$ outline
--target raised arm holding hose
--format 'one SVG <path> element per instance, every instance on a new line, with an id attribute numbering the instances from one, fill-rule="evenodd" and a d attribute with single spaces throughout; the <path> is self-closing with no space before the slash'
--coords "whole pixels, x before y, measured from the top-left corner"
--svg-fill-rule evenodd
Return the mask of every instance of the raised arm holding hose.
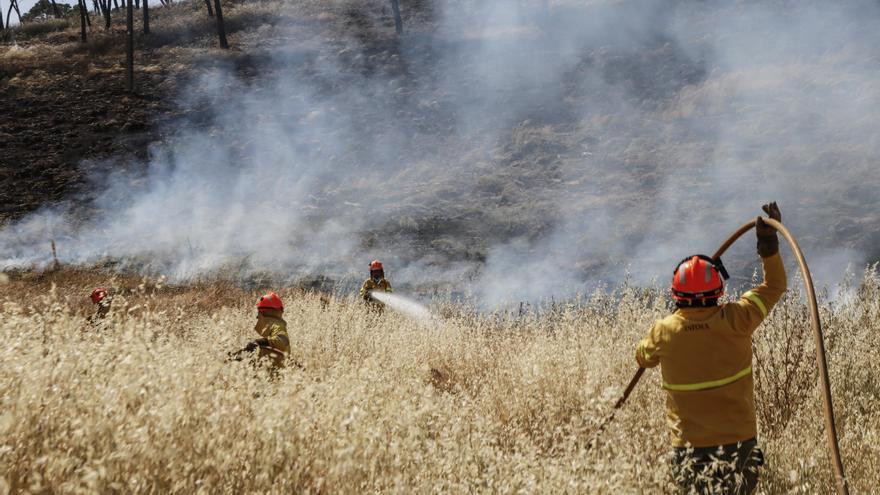
<path id="1" fill-rule="evenodd" d="M 636 359 L 640 367 L 649 368 L 660 365 L 663 386 L 667 393 L 667 421 L 673 444 L 673 476 L 683 492 L 739 494 L 749 494 L 754 491 L 763 457 L 757 445 L 757 428 L 752 370 L 751 336 L 786 291 L 786 274 L 779 252 L 776 231 L 759 217 L 756 221 L 757 247 L 763 263 L 764 280 L 761 285 L 747 292 L 735 303 L 718 304 L 719 299 L 724 293 L 723 277 L 727 274 L 719 260 L 701 254 L 685 258 L 674 271 L 672 289 L 677 308 L 673 314 L 656 322 L 637 347 Z M 775 202 L 762 207 L 771 219 L 781 221 L 781 215 Z M 713 458 L 724 462 L 713 463 Z"/>

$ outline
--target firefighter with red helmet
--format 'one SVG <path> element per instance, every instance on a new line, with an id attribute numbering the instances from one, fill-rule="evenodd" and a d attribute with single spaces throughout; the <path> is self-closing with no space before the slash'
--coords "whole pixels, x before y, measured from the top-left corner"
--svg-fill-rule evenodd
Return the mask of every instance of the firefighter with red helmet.
<path id="1" fill-rule="evenodd" d="M 373 260 L 370 265 L 370 277 L 364 282 L 360 291 L 360 295 L 365 301 L 380 304 L 376 301 L 372 300 L 370 296 L 371 292 L 378 291 L 389 293 L 393 292 L 391 285 L 385 277 L 383 264 L 378 260 Z"/>
<path id="2" fill-rule="evenodd" d="M 96 308 L 95 313 L 89 317 L 89 321 L 92 325 L 96 325 L 102 321 L 108 314 L 110 310 L 112 301 L 112 297 L 107 289 L 102 287 L 94 288 L 90 295 L 90 300 Z"/>
<path id="3" fill-rule="evenodd" d="M 290 351 L 290 344 L 286 322 L 283 318 L 283 304 L 279 296 L 274 292 L 269 292 L 261 297 L 257 303 L 257 322 L 254 330 L 262 337 L 249 343 L 242 349 L 231 355 L 232 360 L 242 360 L 244 355 L 256 351 L 259 359 L 268 358 L 276 370 L 284 367 L 288 355 Z"/>
<path id="4" fill-rule="evenodd" d="M 643 368 L 661 366 L 662 384 L 667 396 L 666 416 L 674 450 L 672 457 L 673 477 L 683 493 L 751 494 L 758 483 L 758 468 L 763 462 L 763 455 L 757 445 L 757 427 L 752 369 L 752 335 L 785 292 L 787 285 L 785 269 L 779 253 L 776 231 L 758 217 L 756 226 L 757 250 L 763 263 L 764 279 L 761 285 L 745 293 L 735 302 L 718 304 L 724 292 L 724 268 L 719 261 L 700 254 L 683 259 L 674 271 L 671 292 L 677 307 L 674 313 L 656 322 L 637 346 L 636 361 Z M 762 206 L 765 213 L 774 220 L 782 220 L 776 202 Z"/>

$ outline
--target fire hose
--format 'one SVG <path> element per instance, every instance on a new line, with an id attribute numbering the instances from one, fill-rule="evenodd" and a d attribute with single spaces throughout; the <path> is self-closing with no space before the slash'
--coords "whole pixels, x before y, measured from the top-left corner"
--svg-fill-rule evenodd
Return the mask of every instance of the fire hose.
<path id="1" fill-rule="evenodd" d="M 801 249 L 794 238 L 784 225 L 772 219 L 764 218 L 763 222 L 772 227 L 785 238 L 794 254 L 800 269 L 806 289 L 811 321 L 816 349 L 816 356 L 823 396 L 825 427 L 828 447 L 836 480 L 838 494 L 849 495 L 848 487 L 841 458 L 834 416 L 831 391 L 823 336 L 816 297 L 811 275 Z M 614 406 L 611 413 L 597 430 L 597 434 L 601 433 L 614 418 L 615 412 L 622 407 L 645 372 L 645 368 L 639 368 Z M 755 227 L 756 220 L 753 220 L 743 225 L 728 238 L 715 253 L 712 258 L 718 260 L 725 251 L 744 234 Z"/>

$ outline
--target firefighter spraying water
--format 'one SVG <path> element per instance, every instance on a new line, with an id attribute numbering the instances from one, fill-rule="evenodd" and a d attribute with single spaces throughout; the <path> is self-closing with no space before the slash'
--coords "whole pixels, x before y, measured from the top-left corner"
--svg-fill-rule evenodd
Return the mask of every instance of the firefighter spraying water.
<path id="1" fill-rule="evenodd" d="M 390 283 L 385 277 L 384 266 L 379 260 L 375 260 L 370 263 L 369 269 L 370 277 L 364 282 L 360 291 L 360 295 L 370 308 L 381 312 L 385 305 L 372 295 L 380 293 L 392 293 L 393 291 Z"/>
<path id="2" fill-rule="evenodd" d="M 426 323 L 437 320 L 435 316 L 424 306 L 412 300 L 394 293 L 390 283 L 385 277 L 383 264 L 377 259 L 370 263 L 370 277 L 364 282 L 360 291 L 360 295 L 370 308 L 381 312 L 386 307 L 401 313 L 419 322 Z"/>

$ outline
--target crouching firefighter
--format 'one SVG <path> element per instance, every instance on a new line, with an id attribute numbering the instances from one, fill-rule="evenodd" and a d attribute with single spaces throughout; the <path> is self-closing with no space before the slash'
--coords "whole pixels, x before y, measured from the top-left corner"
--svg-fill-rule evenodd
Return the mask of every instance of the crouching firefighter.
<path id="1" fill-rule="evenodd" d="M 640 367 L 661 367 L 662 384 L 667 396 L 666 416 L 673 446 L 672 475 L 682 493 L 752 494 L 758 484 L 758 466 L 763 465 L 763 454 L 756 443 L 757 427 L 752 370 L 751 336 L 786 291 L 786 274 L 778 249 L 778 238 L 775 230 L 758 217 L 756 226 L 757 250 L 763 265 L 764 279 L 761 285 L 747 292 L 736 302 L 719 304 L 727 275 L 721 262 L 702 255 L 685 258 L 674 271 L 671 291 L 677 307 L 673 314 L 656 322 L 637 347 L 636 358 Z M 781 214 L 775 202 L 762 206 L 770 218 L 781 221 Z"/>
<path id="2" fill-rule="evenodd" d="M 109 295 L 108 289 L 101 287 L 93 289 L 90 295 L 90 299 L 95 307 L 95 311 L 88 319 L 89 323 L 94 327 L 99 326 L 107 316 L 110 311 L 113 297 Z"/>
<path id="3" fill-rule="evenodd" d="M 247 355 L 256 351 L 258 360 L 268 359 L 274 372 L 285 367 L 290 345 L 286 321 L 282 318 L 283 312 L 283 304 L 279 296 L 275 292 L 270 292 L 260 298 L 257 304 L 258 315 L 255 330 L 261 337 L 249 343 L 242 349 L 230 355 L 230 359 L 238 361 L 245 359 Z"/>
<path id="4" fill-rule="evenodd" d="M 381 302 L 377 301 L 371 297 L 371 293 L 377 291 L 389 293 L 393 292 L 391 285 L 385 277 L 383 265 L 379 260 L 373 260 L 370 265 L 370 277 L 364 282 L 360 291 L 360 295 L 364 300 L 373 307 L 379 309 L 385 307 Z"/>

